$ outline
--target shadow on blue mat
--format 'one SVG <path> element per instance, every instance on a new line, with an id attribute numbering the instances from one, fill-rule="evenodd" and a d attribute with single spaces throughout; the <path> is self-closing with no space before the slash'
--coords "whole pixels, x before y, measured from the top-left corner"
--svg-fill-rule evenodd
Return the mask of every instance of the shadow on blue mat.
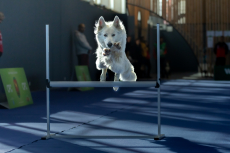
<path id="1" fill-rule="evenodd" d="M 208 146 L 205 146 L 201 144 L 195 143 L 193 142 L 180 137 L 167 137 L 160 141 L 150 141 L 153 143 L 162 145 L 166 147 L 171 151 L 178 153 L 220 153 L 216 148 Z"/>
<path id="2" fill-rule="evenodd" d="M 35 142 L 37 143 L 31 143 L 30 145 L 26 145 L 19 149 L 16 149 L 11 152 L 14 153 L 106 153 L 106 152 L 90 148 L 90 147 L 83 146 L 59 140 L 51 139 L 47 140 L 40 140 Z M 41 147 L 42 146 L 44 147 Z"/>

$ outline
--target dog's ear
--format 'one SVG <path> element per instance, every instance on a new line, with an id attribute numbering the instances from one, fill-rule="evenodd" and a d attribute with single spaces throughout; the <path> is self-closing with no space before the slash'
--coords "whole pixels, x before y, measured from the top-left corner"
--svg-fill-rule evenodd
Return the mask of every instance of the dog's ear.
<path id="1" fill-rule="evenodd" d="M 98 30 L 102 29 L 106 24 L 105 25 L 105 21 L 103 17 L 101 16 L 98 21 Z"/>
<path id="2" fill-rule="evenodd" d="M 97 22 L 96 20 L 94 31 L 95 34 L 98 34 L 101 29 L 106 25 L 104 18 L 101 16 Z"/>
<path id="3" fill-rule="evenodd" d="M 118 16 L 115 16 L 113 23 L 113 27 L 114 26 L 117 28 L 121 28 L 120 23 L 121 22 Z"/>

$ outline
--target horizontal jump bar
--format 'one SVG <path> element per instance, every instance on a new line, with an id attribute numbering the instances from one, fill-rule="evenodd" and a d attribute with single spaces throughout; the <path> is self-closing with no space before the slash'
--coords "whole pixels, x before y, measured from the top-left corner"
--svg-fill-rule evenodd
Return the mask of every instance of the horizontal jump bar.
<path id="1" fill-rule="evenodd" d="M 106 81 L 102 82 L 96 81 L 50 81 L 50 86 L 53 87 L 155 87 L 156 83 L 157 82 L 151 81 L 147 81 L 129 82 L 121 82 Z"/>
<path id="2" fill-rule="evenodd" d="M 147 136 L 149 135 L 143 136 L 145 135 L 141 136 L 143 135 L 135 136 L 82 136 L 66 135 L 54 135 L 50 137 L 52 138 L 56 138 L 56 139 L 60 138 L 64 138 L 77 139 L 137 139 L 146 138 L 153 139 L 158 136 Z"/>

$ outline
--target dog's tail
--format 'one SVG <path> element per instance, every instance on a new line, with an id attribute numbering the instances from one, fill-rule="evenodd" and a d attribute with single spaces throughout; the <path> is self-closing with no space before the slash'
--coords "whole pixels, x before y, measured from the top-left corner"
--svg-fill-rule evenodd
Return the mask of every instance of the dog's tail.
<path id="1" fill-rule="evenodd" d="M 128 70 L 123 73 L 120 74 L 120 80 L 125 81 L 136 81 L 137 77 L 135 71 L 134 73 L 134 69 L 132 66 L 131 69 Z"/>

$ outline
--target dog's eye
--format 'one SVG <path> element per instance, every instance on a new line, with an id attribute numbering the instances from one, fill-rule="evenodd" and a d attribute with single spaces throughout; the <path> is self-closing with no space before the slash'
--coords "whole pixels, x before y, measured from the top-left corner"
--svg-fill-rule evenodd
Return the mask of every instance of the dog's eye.
<path id="1" fill-rule="evenodd" d="M 107 34 L 104 34 L 105 37 L 107 37 Z"/>
<path id="2" fill-rule="evenodd" d="M 116 36 L 114 35 L 116 34 L 112 34 L 112 37 Z"/>

